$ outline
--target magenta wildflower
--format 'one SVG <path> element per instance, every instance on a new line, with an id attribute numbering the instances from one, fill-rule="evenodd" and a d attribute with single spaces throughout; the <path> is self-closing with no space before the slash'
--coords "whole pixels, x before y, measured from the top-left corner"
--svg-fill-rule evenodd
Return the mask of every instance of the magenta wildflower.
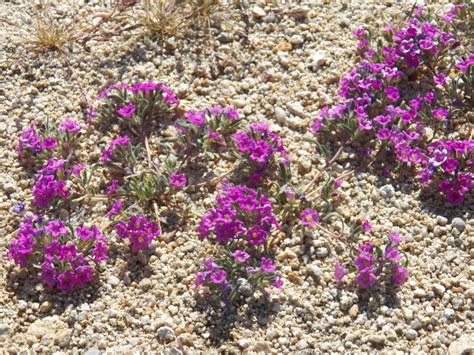
<path id="1" fill-rule="evenodd" d="M 318 212 L 312 209 L 308 208 L 301 212 L 300 217 L 301 222 L 303 225 L 312 227 L 313 226 L 317 223 L 319 222 L 319 217 Z"/>
<path id="2" fill-rule="evenodd" d="M 104 162 L 105 162 L 111 159 L 114 152 L 117 147 L 118 146 L 122 146 L 122 147 L 128 144 L 130 140 L 131 139 L 127 136 L 123 136 L 115 139 L 111 141 L 110 145 L 104 151 L 101 158 L 99 159 Z"/>
<path id="3" fill-rule="evenodd" d="M 392 101 L 396 101 L 400 98 L 400 94 L 398 89 L 396 87 L 390 86 L 385 89 L 385 93 L 388 99 Z"/>
<path id="4" fill-rule="evenodd" d="M 399 243 L 404 240 L 403 239 L 398 233 L 392 232 L 390 235 L 391 242 L 395 245 L 399 244 Z"/>
<path id="5" fill-rule="evenodd" d="M 45 137 L 42 142 L 40 146 L 41 149 L 52 150 L 54 150 L 57 146 L 57 142 L 56 138 L 52 137 Z"/>
<path id="6" fill-rule="evenodd" d="M 262 271 L 267 272 L 272 272 L 276 270 L 276 266 L 274 265 L 272 260 L 268 258 L 262 257 L 261 262 L 261 267 Z"/>
<path id="7" fill-rule="evenodd" d="M 399 251 L 396 247 L 387 246 L 384 252 L 384 258 L 392 262 L 398 263 L 400 260 L 401 259 Z"/>
<path id="8" fill-rule="evenodd" d="M 359 287 L 364 288 L 375 285 L 375 284 L 377 280 L 375 275 L 372 269 L 364 269 L 360 271 L 359 272 L 359 273 L 356 280 L 359 286 Z"/>
<path id="9" fill-rule="evenodd" d="M 74 176 L 78 176 L 85 167 L 85 164 L 81 163 L 80 163 L 73 165 L 72 173 Z"/>
<path id="10" fill-rule="evenodd" d="M 184 174 L 175 172 L 171 174 L 169 180 L 170 185 L 174 187 L 176 190 L 180 190 L 181 189 L 186 185 L 187 181 L 187 180 Z"/>
<path id="11" fill-rule="evenodd" d="M 335 278 L 337 283 L 340 284 L 347 273 L 347 269 L 341 264 L 340 263 L 336 263 L 335 268 Z"/>
<path id="12" fill-rule="evenodd" d="M 445 120 L 447 118 L 448 114 L 448 110 L 447 110 L 444 108 L 438 108 L 433 110 L 433 116 L 438 119 L 441 120 Z"/>
<path id="13" fill-rule="evenodd" d="M 392 268 L 392 273 L 391 280 L 393 284 L 399 285 L 403 285 L 406 281 L 408 278 L 409 273 L 407 269 L 396 264 Z"/>
<path id="14" fill-rule="evenodd" d="M 128 239 L 131 244 L 131 249 L 133 253 L 149 248 L 153 239 L 160 235 L 160 231 L 157 224 L 155 222 L 149 221 L 146 217 L 142 216 L 135 215 L 130 218 L 128 222 L 121 221 L 115 225 L 115 229 L 120 239 Z"/>
<path id="15" fill-rule="evenodd" d="M 119 199 L 117 200 L 116 200 L 110 209 L 106 214 L 106 216 L 110 218 L 111 217 L 118 214 L 121 210 L 123 204 L 123 200 Z"/>
<path id="16" fill-rule="evenodd" d="M 241 250 L 237 250 L 232 254 L 235 260 L 240 263 L 246 263 L 250 256 L 249 254 Z"/>
<path id="17" fill-rule="evenodd" d="M 372 230 L 372 226 L 368 220 L 364 220 L 361 227 L 362 227 L 362 231 L 365 233 L 370 233 Z"/>
<path id="18" fill-rule="evenodd" d="M 281 289 L 283 286 L 283 279 L 279 276 L 278 276 L 272 280 L 271 283 L 272 286 L 278 289 Z"/>
<path id="19" fill-rule="evenodd" d="M 372 254 L 367 254 L 369 253 L 361 252 L 357 257 L 354 262 L 355 265 L 361 270 L 369 269 L 373 269 L 374 265 L 374 258 Z"/>
<path id="20" fill-rule="evenodd" d="M 184 114 L 185 118 L 190 122 L 196 125 L 202 125 L 205 123 L 206 117 L 206 111 L 204 110 L 198 111 L 194 110 L 190 110 Z"/>
<path id="21" fill-rule="evenodd" d="M 113 179 L 108 187 L 107 186 L 106 194 L 109 196 L 113 195 L 118 189 L 119 187 L 119 181 L 117 179 Z"/>
<path id="22" fill-rule="evenodd" d="M 60 125 L 59 128 L 60 131 L 66 131 L 70 133 L 76 133 L 80 132 L 81 128 L 81 126 L 74 120 L 67 118 L 65 118 Z"/>
<path id="23" fill-rule="evenodd" d="M 217 284 L 221 284 L 226 282 L 227 273 L 224 270 L 218 269 L 211 274 L 210 279 L 213 283 Z"/>
<path id="24" fill-rule="evenodd" d="M 119 107 L 116 111 L 117 115 L 124 118 L 128 118 L 132 117 L 135 112 L 137 107 L 136 106 L 134 103 L 130 103 L 126 105 Z"/>

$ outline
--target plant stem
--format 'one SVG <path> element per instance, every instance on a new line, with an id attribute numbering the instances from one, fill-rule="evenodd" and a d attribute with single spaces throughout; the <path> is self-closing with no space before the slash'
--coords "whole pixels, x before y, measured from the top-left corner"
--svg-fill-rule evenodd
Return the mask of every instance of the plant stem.
<path id="1" fill-rule="evenodd" d="M 306 193 L 309 189 L 321 176 L 334 162 L 340 155 L 342 152 L 345 146 L 345 141 L 339 148 L 332 158 L 328 161 L 326 163 L 322 170 L 302 189 L 302 194 Z"/>

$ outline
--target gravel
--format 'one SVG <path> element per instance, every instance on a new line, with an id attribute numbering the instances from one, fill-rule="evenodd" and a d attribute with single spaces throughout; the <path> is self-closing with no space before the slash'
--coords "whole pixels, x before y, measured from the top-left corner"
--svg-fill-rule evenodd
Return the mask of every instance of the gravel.
<path id="1" fill-rule="evenodd" d="M 339 190 L 339 203 L 335 208 L 351 226 L 367 218 L 374 227 L 373 237 L 379 238 L 394 230 L 405 239 L 400 248 L 409 256 L 410 279 L 394 295 L 387 289 L 361 294 L 351 285 L 337 287 L 333 279 L 334 263 L 348 258 L 349 248 L 336 248 L 334 241 L 316 232 L 304 243 L 300 243 L 300 236 L 287 233 L 280 251 L 289 257 L 279 259 L 285 287 L 278 291 L 270 290 L 267 302 L 247 297 L 239 309 L 209 309 L 206 302 L 194 297 L 193 274 L 199 264 L 212 251 L 194 232 L 199 219 L 192 215 L 179 228 L 176 234 L 158 241 L 148 257 L 110 258 L 96 283 L 78 292 L 67 294 L 51 292 L 21 273 L 14 276 L 9 262 L 0 262 L 0 341 L 6 352 L 17 353 L 26 348 L 39 353 L 185 353 L 237 353 L 243 351 L 285 354 L 312 351 L 327 353 L 372 353 L 377 352 L 446 353 L 459 354 L 472 348 L 472 306 L 474 269 L 468 267 L 473 259 L 474 222 L 468 208 L 438 210 L 423 202 L 403 174 L 394 182 L 368 171 L 364 175 L 348 177 Z M 73 44 L 66 59 L 60 52 L 35 51 L 23 43 L 12 26 L 0 26 L 0 157 L 0 258 L 5 258 L 6 248 L 23 216 L 10 212 L 16 203 L 23 202 L 30 212 L 32 176 L 18 163 L 15 148 L 19 133 L 32 122 L 59 121 L 66 116 L 82 121 L 85 102 L 82 91 L 91 97 L 111 82 L 163 81 L 179 94 L 185 108 L 201 108 L 215 104 L 237 106 L 245 121 L 267 120 L 284 139 L 288 151 L 294 158 L 292 169 L 298 182 L 308 182 L 323 169 L 324 162 L 313 144 L 305 140 L 310 122 L 322 107 L 337 102 L 338 79 L 358 60 L 353 51 L 357 41 L 350 34 L 356 27 L 367 26 L 373 30 L 400 19 L 410 6 L 405 3 L 372 1 L 329 5 L 307 0 L 299 4 L 275 5 L 268 1 L 253 1 L 245 14 L 233 5 L 225 9 L 225 19 L 214 25 L 215 40 L 202 30 L 159 44 L 143 35 L 142 30 L 125 31 L 105 41 L 90 41 L 84 46 Z M 97 13 L 111 11 L 95 1 L 76 9 L 78 2 L 57 2 L 55 6 L 65 19 L 78 14 L 92 24 Z M 0 4 L 0 16 L 30 29 L 32 7 L 10 2 Z M 92 128 L 83 138 L 84 159 L 97 159 L 103 138 Z M 203 188 L 191 196 L 193 212 L 203 213 L 215 196 Z M 106 205 L 82 206 L 89 223 L 106 223 L 102 216 Z M 335 169 L 343 173 L 357 166 L 357 154 L 345 152 Z M 224 172 L 228 168 L 222 160 L 209 165 L 209 171 Z M 473 201 L 468 197 L 464 206 L 473 206 Z M 117 23 L 105 26 L 111 33 Z M 167 136 L 177 135 L 170 127 Z M 123 250 L 113 250 L 117 257 Z"/>

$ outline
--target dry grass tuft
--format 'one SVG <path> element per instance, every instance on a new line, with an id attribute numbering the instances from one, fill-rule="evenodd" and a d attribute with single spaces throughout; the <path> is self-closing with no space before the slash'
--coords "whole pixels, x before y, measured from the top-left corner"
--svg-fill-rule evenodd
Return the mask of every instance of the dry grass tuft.
<path id="1" fill-rule="evenodd" d="M 43 47 L 47 49 L 62 49 L 64 45 L 75 39 L 77 36 L 76 30 L 72 22 L 68 24 L 59 20 L 60 19 L 54 18 L 48 11 L 44 11 L 34 19 L 33 30 L 28 39 L 27 37 L 25 41 L 37 47 Z"/>
<path id="2" fill-rule="evenodd" d="M 190 27 L 193 23 L 203 27 L 209 26 L 210 19 L 210 15 L 216 11 L 221 7 L 221 0 L 142 0 L 136 9 L 134 17 L 138 24 L 146 27 L 149 33 L 159 36 L 162 39 L 167 36 L 174 36 L 178 34 L 185 28 Z"/>
<path id="3" fill-rule="evenodd" d="M 149 31 L 153 35 L 158 35 L 162 37 L 167 36 L 173 36 L 179 33 L 185 24 L 184 10 L 183 6 L 178 4 L 176 0 L 143 0 L 135 13 L 135 19 Z"/>

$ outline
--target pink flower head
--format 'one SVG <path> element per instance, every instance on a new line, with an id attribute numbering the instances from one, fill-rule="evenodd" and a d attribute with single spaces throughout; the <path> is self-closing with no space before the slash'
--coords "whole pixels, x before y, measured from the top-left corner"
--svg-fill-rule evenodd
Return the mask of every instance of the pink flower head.
<path id="1" fill-rule="evenodd" d="M 303 225 L 312 227 L 313 226 L 317 223 L 319 222 L 319 216 L 317 212 L 318 211 L 312 210 L 314 209 L 307 208 L 300 214 L 300 218 L 301 222 Z"/>
<path id="2" fill-rule="evenodd" d="M 370 233 L 372 230 L 372 226 L 368 220 L 364 220 L 361 226 L 363 232 L 366 233 Z"/>
<path id="3" fill-rule="evenodd" d="M 352 35 L 357 38 L 359 38 L 364 37 L 367 33 L 365 29 L 363 28 L 358 28 L 354 31 L 353 31 Z"/>
<path id="4" fill-rule="evenodd" d="M 323 121 L 324 123 L 323 119 L 319 118 L 318 118 L 314 120 L 311 125 L 311 131 L 313 134 L 317 134 L 322 127 L 324 126 Z"/>
<path id="5" fill-rule="evenodd" d="M 169 180 L 170 185 L 174 187 L 176 190 L 180 190 L 181 189 L 186 185 L 187 181 L 187 180 L 184 174 L 175 172 L 171 174 Z"/>
<path id="6" fill-rule="evenodd" d="M 136 110 L 136 105 L 133 103 L 132 103 L 127 104 L 127 105 L 119 107 L 116 111 L 117 115 L 124 118 L 129 118 L 133 115 Z"/>
<path id="7" fill-rule="evenodd" d="M 253 227 L 249 229 L 247 233 L 248 239 L 248 243 L 251 245 L 260 245 L 264 244 L 265 240 L 268 235 L 267 231 L 266 231 L 262 228 L 258 226 L 253 226 Z"/>
<path id="8" fill-rule="evenodd" d="M 335 268 L 335 278 L 337 283 L 340 284 L 347 273 L 347 269 L 340 263 L 336 263 Z"/>
<path id="9" fill-rule="evenodd" d="M 237 111 L 231 107 L 226 107 L 223 111 L 224 115 L 230 120 L 236 120 L 239 118 L 239 114 L 238 111 Z"/>
<path id="10" fill-rule="evenodd" d="M 120 200 L 115 201 L 111 208 L 110 209 L 106 214 L 107 217 L 111 217 L 118 214 L 119 213 L 121 209 L 123 204 L 123 200 L 119 199 Z"/>
<path id="11" fill-rule="evenodd" d="M 354 263 L 359 269 L 360 270 L 369 269 L 373 269 L 374 265 L 374 258 L 372 254 L 361 252 L 354 261 Z"/>
<path id="12" fill-rule="evenodd" d="M 273 264 L 272 260 L 268 258 L 262 257 L 261 260 L 261 270 L 264 272 L 268 272 L 268 273 L 272 272 L 276 270 L 276 266 Z"/>
<path id="13" fill-rule="evenodd" d="M 222 284 L 226 282 L 227 273 L 223 270 L 219 269 L 215 269 L 217 270 L 214 270 L 210 277 L 211 282 L 212 282 L 215 284 Z"/>
<path id="14" fill-rule="evenodd" d="M 399 250 L 395 247 L 387 246 L 385 249 L 384 254 L 384 258 L 387 260 L 394 262 L 399 262 L 401 258 L 400 255 Z"/>
<path id="15" fill-rule="evenodd" d="M 393 284 L 399 285 L 403 285 L 406 281 L 408 278 L 409 273 L 407 269 L 396 264 L 392 268 L 392 273 L 391 280 Z"/>
<path id="16" fill-rule="evenodd" d="M 117 146 L 123 146 L 127 145 L 130 140 L 131 139 L 127 136 L 121 136 L 111 141 L 109 147 L 105 149 L 100 160 L 104 162 L 105 161 L 107 161 L 111 159 L 112 155 L 115 150 Z"/>
<path id="17" fill-rule="evenodd" d="M 67 118 L 65 118 L 62 122 L 59 127 L 59 131 L 66 131 L 70 133 L 77 133 L 81 130 L 81 126 L 74 120 Z"/>
<path id="18" fill-rule="evenodd" d="M 400 235 L 399 233 L 393 232 L 390 235 L 390 237 L 392 244 L 396 245 L 400 243 L 403 239 Z"/>
<path id="19" fill-rule="evenodd" d="M 360 270 L 356 280 L 359 286 L 359 287 L 364 288 L 375 285 L 376 281 L 376 277 L 372 269 L 362 269 L 364 270 Z"/>
<path id="20" fill-rule="evenodd" d="M 57 143 L 56 138 L 52 137 L 45 137 L 42 142 L 40 148 L 41 146 L 41 149 L 53 150 L 57 147 Z"/>
<path id="21" fill-rule="evenodd" d="M 443 168 L 446 173 L 455 173 L 457 170 L 459 164 L 457 160 L 455 158 L 451 157 L 444 161 L 444 163 L 442 165 Z"/>
<path id="22" fill-rule="evenodd" d="M 448 114 L 448 110 L 444 108 L 437 108 L 432 111 L 435 118 L 439 120 L 444 120 L 447 118 Z"/>
<path id="23" fill-rule="evenodd" d="M 439 85 L 443 87 L 446 86 L 447 82 L 446 81 L 446 75 L 444 73 L 440 73 L 439 75 L 433 77 L 433 80 L 436 85 Z"/>
<path id="24" fill-rule="evenodd" d="M 388 99 L 392 101 L 396 101 L 400 98 L 400 94 L 398 88 L 392 86 L 388 86 L 384 91 Z"/>
<path id="25" fill-rule="evenodd" d="M 243 251 L 239 250 L 237 250 L 232 254 L 235 260 L 240 263 L 246 263 L 250 256 L 249 254 Z"/>
<path id="26" fill-rule="evenodd" d="M 49 222 L 47 226 L 45 227 L 45 231 L 49 232 L 53 238 L 57 238 L 61 236 L 67 235 L 70 232 L 66 228 L 64 223 L 60 221 L 54 221 L 54 220 Z"/>
<path id="27" fill-rule="evenodd" d="M 282 288 L 283 285 L 283 281 L 281 277 L 279 276 L 278 276 L 272 280 L 271 283 L 272 286 L 278 289 Z"/>
<path id="28" fill-rule="evenodd" d="M 113 179 L 108 187 L 107 186 L 106 194 L 109 196 L 113 195 L 118 189 L 119 187 L 119 181 L 117 179 Z"/>
<path id="29" fill-rule="evenodd" d="M 204 110 L 199 111 L 193 110 L 187 111 L 184 115 L 187 120 L 195 125 L 203 125 L 206 119 L 206 111 Z"/>

